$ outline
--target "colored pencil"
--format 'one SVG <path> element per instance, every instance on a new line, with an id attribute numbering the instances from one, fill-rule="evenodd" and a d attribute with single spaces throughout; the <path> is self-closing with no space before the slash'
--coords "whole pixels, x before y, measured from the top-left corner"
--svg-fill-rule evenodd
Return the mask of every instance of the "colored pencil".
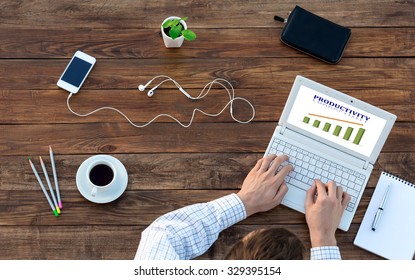
<path id="1" fill-rule="evenodd" d="M 56 198 L 47 172 L 46 167 L 43 161 L 41 156 L 39 156 L 40 161 L 41 165 L 46 181 L 49 188 L 50 193 L 52 197 L 55 208 L 58 213 L 59 215 L 60 213 L 60 208 L 58 206 Z"/>
<path id="2" fill-rule="evenodd" d="M 49 150 L 51 162 L 54 179 L 54 180 L 56 191 L 58 203 L 59 208 L 62 209 L 62 204 L 60 195 L 60 191 L 59 189 L 57 175 L 55 165 L 53 152 L 51 146 L 49 146 Z"/>
<path id="3" fill-rule="evenodd" d="M 55 216 L 59 216 L 59 214 L 53 205 L 51 200 L 50 199 L 48 194 L 43 184 L 35 167 L 29 158 L 29 162 L 34 173 L 44 194 L 51 207 L 53 212 Z"/>

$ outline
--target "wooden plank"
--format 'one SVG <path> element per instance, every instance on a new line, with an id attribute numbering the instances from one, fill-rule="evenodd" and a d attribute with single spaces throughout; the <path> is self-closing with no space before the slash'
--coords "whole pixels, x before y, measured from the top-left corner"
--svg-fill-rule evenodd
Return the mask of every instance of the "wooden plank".
<path id="1" fill-rule="evenodd" d="M 81 93 L 89 89 L 136 89 L 139 84 L 147 82 L 156 75 L 165 74 L 170 75 L 180 83 L 184 89 L 202 89 L 205 84 L 216 78 L 224 78 L 231 82 L 235 88 L 254 89 L 260 88 L 267 89 L 273 89 L 277 87 L 288 94 L 296 75 L 300 74 L 321 83 L 339 90 L 346 89 L 363 89 L 367 90 L 384 89 L 394 90 L 409 89 L 415 87 L 415 59 L 399 58 L 374 58 L 370 59 L 346 58 L 338 65 L 329 65 L 312 58 L 283 58 L 279 59 L 265 58 L 215 59 L 198 59 L 166 59 L 162 60 L 154 59 L 133 60 L 117 59 L 103 59 L 99 60 L 82 87 Z M 56 82 L 68 63 L 68 59 L 26 59 L 2 59 L 0 63 L 0 85 L 2 89 L 28 89 L 32 90 L 57 89 Z M 174 88 L 173 84 L 165 83 L 162 88 Z"/>
<path id="2" fill-rule="evenodd" d="M 194 109 L 198 108 L 208 113 L 219 113 L 229 101 L 229 97 L 226 91 L 221 89 L 213 90 L 206 97 L 199 101 L 189 100 L 176 89 L 159 89 L 153 98 L 148 98 L 145 92 L 141 93 L 137 90 L 84 90 L 70 99 L 70 106 L 77 113 L 87 113 L 105 106 L 110 106 L 120 110 L 136 123 L 148 122 L 158 114 L 170 114 L 184 123 L 189 123 Z M 67 109 L 66 102 L 67 95 L 66 91 L 48 90 L 2 90 L 0 94 L 0 124 L 7 124 L 82 123 L 111 122 L 127 123 L 127 121 L 114 111 L 104 111 L 82 118 L 75 116 Z M 369 90 L 361 89 L 349 89 L 346 93 L 399 116 L 397 122 L 410 122 L 415 121 L 415 100 L 411 91 L 403 90 L 373 89 Z M 268 121 L 277 122 L 281 114 L 289 93 L 289 89 L 285 92 L 276 85 L 277 89 L 235 89 L 235 96 L 245 98 L 251 102 L 256 109 L 254 122 Z M 234 101 L 234 116 L 241 120 L 249 120 L 252 115 L 249 105 L 241 101 Z M 195 115 L 195 122 L 229 122 L 234 123 L 227 108 L 220 116 L 212 118 L 199 113 Z M 175 122 L 169 118 L 159 118 L 155 122 Z M 197 96 L 199 91 L 191 88 L 188 93 Z"/>
<path id="3" fill-rule="evenodd" d="M 141 92 L 137 90 L 105 90 L 93 91 L 85 90 L 71 98 L 69 103 L 73 111 L 82 114 L 89 113 L 101 107 L 112 107 L 121 111 L 137 125 L 142 125 L 150 121 L 159 114 L 168 114 L 186 125 L 190 122 L 195 109 L 201 110 L 208 114 L 218 114 L 224 109 L 223 113 L 216 117 L 208 116 L 199 111 L 195 112 L 194 122 L 235 122 L 232 118 L 230 112 L 230 96 L 226 89 L 212 89 L 206 97 L 197 101 L 188 99 L 177 89 L 159 89 L 153 98 L 148 98 L 147 92 Z M 82 118 L 71 113 L 67 106 L 68 93 L 62 90 L 46 91 L 33 90 L 29 91 L 23 90 L 5 90 L 0 93 L 0 123 L 7 124 L 11 123 L 15 124 L 24 123 L 40 124 L 45 122 L 50 123 L 59 123 L 112 122 L 127 123 L 127 120 L 118 113 L 112 110 L 104 110 L 95 114 Z M 241 121 L 247 121 L 254 117 L 254 112 L 247 102 L 235 99 L 233 107 L 234 117 Z M 234 96 L 238 98 L 245 98 L 253 103 L 252 90 L 237 90 Z M 256 120 L 266 120 L 264 113 L 275 122 L 275 112 L 265 113 L 265 110 L 257 110 Z M 266 96 L 251 105 L 256 107 L 263 106 L 270 106 Z M 281 100 L 278 104 L 285 102 L 286 96 L 278 96 L 267 91 L 270 98 Z M 154 122 L 176 122 L 168 117 L 160 117 Z M 189 90 L 189 94 L 197 97 L 201 91 L 198 90 Z"/>
<path id="4" fill-rule="evenodd" d="M 190 204 L 195 203 L 209 201 L 232 192 L 230 191 L 215 191 L 214 193 L 205 190 L 195 191 L 128 191 L 121 197 L 117 200 L 108 204 L 97 204 L 90 202 L 80 195 L 75 186 L 70 191 L 63 191 L 61 196 L 63 205 L 62 214 L 58 217 L 54 216 L 41 190 L 33 191 L 12 191 L 8 192 L 1 191 L 0 196 L 5 203 L 0 206 L 3 214 L 0 220 L 1 225 L 22 225 L 31 226 L 38 225 L 56 227 L 70 225 L 148 225 L 161 215 Z"/>
<path id="5" fill-rule="evenodd" d="M 237 190 L 241 185 L 248 172 L 252 169 L 258 159 L 262 158 L 263 153 L 195 153 L 125 154 L 116 154 L 111 154 L 121 161 L 126 167 L 129 177 L 128 191 L 147 190 Z M 25 156 L 0 156 L 0 191 L 14 191 L 19 192 L 30 191 L 39 191 L 39 187 Z M 401 152 L 403 153 L 381 153 L 374 167 L 371 178 L 368 183 L 368 188 L 374 188 L 381 171 L 385 170 L 406 178 L 411 181 L 415 181 L 415 175 L 413 171 L 415 167 L 415 153 Z M 80 155 L 73 151 L 68 155 L 62 154 L 60 148 L 54 147 L 56 169 L 58 173 L 60 187 L 63 192 L 76 190 L 75 178 L 77 170 L 83 161 L 87 159 L 90 155 Z M 49 172 L 51 174 L 47 147 L 38 155 L 42 155 Z M 39 167 L 37 155 L 32 154 L 35 165 Z"/>
<path id="6" fill-rule="evenodd" d="M 263 154 L 229 153 L 173 153 L 162 153 L 158 154 L 112 154 L 124 164 L 129 175 L 129 181 L 128 190 L 133 190 L 202 189 L 235 189 L 239 187 L 246 175 Z M 21 156 L 0 156 L 0 190 L 11 190 L 16 191 L 39 190 L 36 180 L 28 163 L 27 157 Z M 62 191 L 74 190 L 75 184 L 75 175 L 82 162 L 87 159 L 90 155 L 63 155 L 58 147 L 53 147 L 56 168 L 59 178 L 59 184 Z M 46 148 L 41 155 L 50 173 L 50 161 Z M 32 156 L 35 166 L 39 167 L 38 157 Z"/>
<path id="7" fill-rule="evenodd" d="M 324 2 L 316 0 L 312 1 L 303 0 L 294 2 L 286 1 L 277 4 L 272 0 L 261 1 L 260 6 L 257 2 L 243 1 L 219 1 L 191 0 L 169 1 L 165 0 L 157 1 L 147 1 L 144 5 L 141 1 L 127 0 L 114 3 L 95 0 L 81 3 L 75 0 L 65 1 L 55 1 L 45 5 L 42 0 L 34 1 L 6 2 L 0 6 L 0 15 L 2 25 L 31 28 L 35 25 L 39 29 L 47 29 L 51 26 L 70 28 L 107 28 L 120 29 L 131 28 L 135 29 L 146 28 L 158 28 L 163 20 L 169 15 L 189 16 L 189 28 L 258 27 L 268 27 L 277 25 L 273 18 L 275 14 L 286 16 L 297 4 L 302 7 L 339 24 L 352 27 L 361 26 L 380 26 L 384 27 L 407 26 L 414 26 L 413 16 L 414 6 L 411 1 L 398 1 L 392 2 L 387 0 L 377 1 L 336 1 Z"/>
<path id="8" fill-rule="evenodd" d="M 45 153 L 46 148 L 50 145 L 54 146 L 61 154 L 69 154 L 75 151 L 79 154 L 118 153 L 178 153 L 183 152 L 196 153 L 201 151 L 210 153 L 233 152 L 237 153 L 256 152 L 261 153 L 265 151 L 276 125 L 274 122 L 261 122 L 246 125 L 231 123 L 203 123 L 191 126 L 190 128 L 184 129 L 177 124 L 153 124 L 143 129 L 134 129 L 130 124 L 104 123 L 76 124 L 42 125 L 0 125 L 0 132 L 3 136 L 0 140 L 0 154 L 5 155 L 18 155 L 33 156 Z M 396 123 L 393 128 L 383 148 L 383 152 L 414 152 L 415 123 Z"/>
<path id="9" fill-rule="evenodd" d="M 2 247 L 0 251 L 0 260 L 99 260 L 103 259 L 118 260 L 130 260 L 134 258 L 140 237 L 140 232 L 145 228 L 130 226 L 123 227 L 117 226 L 82 226 L 68 227 L 64 226 L 46 227 L 41 226 L 13 227 L 8 227 L 2 226 L 0 229 L 0 243 Z"/>
<path id="10" fill-rule="evenodd" d="M 0 58 L 58 58 L 66 58 L 78 48 L 99 59 L 106 58 L 198 58 L 271 57 L 276 58 L 299 57 L 306 57 L 305 55 L 286 46 L 279 39 L 281 27 L 251 29 L 194 29 L 198 37 L 195 42 L 185 42 L 181 50 L 169 50 L 165 48 L 160 35 L 156 29 L 120 29 L 115 34 L 113 29 L 96 29 L 84 28 L 77 31 L 77 35 L 73 37 L 73 29 L 18 29 L 14 26 L 7 28 L 0 26 L 0 35 L 2 42 Z M 353 28 L 351 39 L 344 53 L 344 57 L 411 57 L 415 56 L 415 47 L 413 43 L 415 39 L 415 28 Z"/>
<path id="11" fill-rule="evenodd" d="M 196 203 L 202 203 L 213 200 L 231 193 L 237 192 L 238 190 L 200 190 L 167 190 L 159 191 L 155 190 L 131 191 L 127 190 L 121 197 L 112 203 L 104 204 L 97 204 L 90 202 L 79 194 L 74 185 L 72 190 L 63 191 L 61 196 L 64 207 L 59 217 L 54 216 L 41 190 L 31 191 L 0 191 L 0 197 L 4 202 L 0 207 L 4 214 L 0 219 L 0 225 L 5 226 L 18 225 L 23 226 L 36 225 L 51 226 L 78 225 L 149 225 L 158 217 L 168 212 Z M 267 212 L 256 214 L 241 222 L 243 224 L 304 224 L 305 222 L 303 214 L 282 205 Z M 365 190 L 354 219 L 352 223 L 361 223 L 374 188 Z M 375 184 L 376 180 L 370 184 Z"/>
<path id="12" fill-rule="evenodd" d="M 2 247 L 0 254 L 0 259 L 23 259 L 28 260 L 33 259 L 66 260 L 130 260 L 134 258 L 140 239 L 140 233 L 146 227 L 138 226 L 64 226 L 51 227 L 33 226 L 27 227 L 1 226 L 0 231 L 0 243 Z M 234 243 L 252 230 L 269 227 L 272 225 L 236 225 L 220 233 L 219 238 L 207 252 L 197 259 L 223 259 Z M 381 259 L 376 256 L 353 245 L 354 237 L 359 225 L 352 225 L 350 231 L 346 233 L 338 231 L 337 239 L 343 259 Z M 308 231 L 305 225 L 290 225 L 282 224 L 275 226 L 286 228 L 296 234 L 306 247 L 305 259 L 309 259 L 309 251 L 310 245 Z"/>

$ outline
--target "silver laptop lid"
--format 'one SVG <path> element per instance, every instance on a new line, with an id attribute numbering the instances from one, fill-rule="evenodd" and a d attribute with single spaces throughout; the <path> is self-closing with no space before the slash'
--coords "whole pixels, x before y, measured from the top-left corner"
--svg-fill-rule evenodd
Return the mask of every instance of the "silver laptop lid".
<path id="1" fill-rule="evenodd" d="M 374 164 L 389 134 L 396 119 L 395 115 L 357 99 L 301 76 L 297 76 L 294 83 L 280 119 L 279 125 L 305 135 L 335 148 L 339 149 L 370 163 Z"/>

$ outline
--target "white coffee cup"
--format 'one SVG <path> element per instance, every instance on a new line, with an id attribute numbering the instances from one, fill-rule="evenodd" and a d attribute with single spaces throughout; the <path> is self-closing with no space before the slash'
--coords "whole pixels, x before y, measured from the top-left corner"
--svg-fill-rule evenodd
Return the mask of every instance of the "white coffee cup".
<path id="1" fill-rule="evenodd" d="M 108 189 L 113 187 L 115 183 L 114 183 L 117 176 L 116 167 L 109 161 L 104 159 L 100 159 L 90 163 L 87 169 L 87 174 L 88 182 L 91 188 L 91 196 L 94 197 L 96 196 L 98 192 Z"/>

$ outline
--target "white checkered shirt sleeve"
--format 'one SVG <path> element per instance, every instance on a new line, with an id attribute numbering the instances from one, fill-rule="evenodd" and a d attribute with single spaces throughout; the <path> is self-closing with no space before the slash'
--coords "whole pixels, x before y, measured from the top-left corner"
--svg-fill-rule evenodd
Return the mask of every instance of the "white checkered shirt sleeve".
<path id="1" fill-rule="evenodd" d="M 321 246 L 323 247 L 319 247 L 311 248 L 310 260 L 341 260 L 341 256 L 340 251 L 338 246 Z"/>
<path id="2" fill-rule="evenodd" d="M 209 248 L 217 239 L 220 232 L 229 227 L 246 218 L 246 212 L 242 202 L 236 194 L 231 194 L 207 203 L 201 203 L 188 206 L 166 214 L 160 217 L 142 232 L 141 240 L 134 259 L 149 260 L 188 259 L 194 258 L 206 252 Z"/>

